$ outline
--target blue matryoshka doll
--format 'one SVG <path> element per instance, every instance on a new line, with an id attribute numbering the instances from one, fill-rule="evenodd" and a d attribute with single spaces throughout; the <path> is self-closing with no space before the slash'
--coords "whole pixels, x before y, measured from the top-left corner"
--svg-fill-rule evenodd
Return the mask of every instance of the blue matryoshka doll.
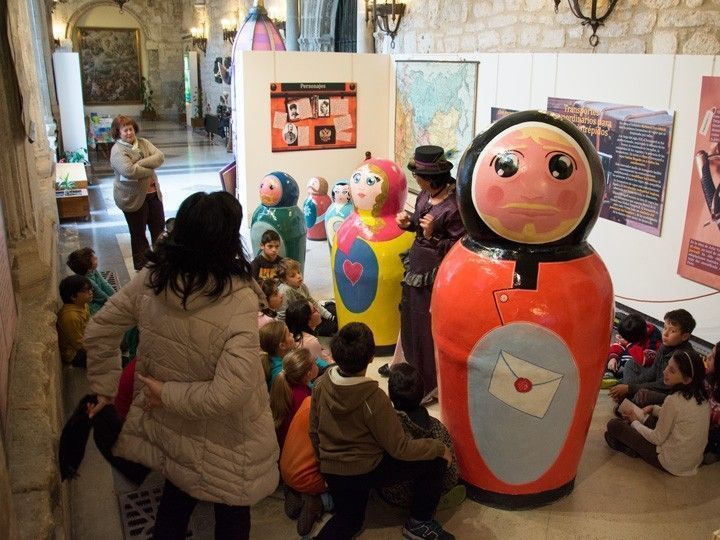
<path id="1" fill-rule="evenodd" d="M 306 238 L 306 231 L 303 212 L 297 205 L 299 194 L 299 188 L 297 182 L 287 173 L 277 171 L 267 174 L 260 183 L 260 195 L 261 205 L 254 211 L 251 222 L 251 240 L 254 257 L 261 249 L 260 240 L 264 232 L 269 229 L 275 230 L 280 237 L 280 256 L 296 259 L 304 269 Z"/>
<path id="2" fill-rule="evenodd" d="M 350 196 L 350 189 L 346 180 L 340 180 L 334 184 L 331 196 L 333 201 L 326 214 L 325 219 L 326 236 L 330 247 L 331 248 L 338 229 L 352 212 L 353 208 L 352 202 Z"/>
<path id="3" fill-rule="evenodd" d="M 586 136 L 575 125 L 559 116 L 537 111 L 523 111 L 502 118 L 476 137 L 460 161 L 457 186 L 458 202 L 467 235 L 453 247 L 443 261 L 436 278 L 431 303 L 441 413 L 454 442 L 462 478 L 468 483 L 470 497 L 488 504 L 508 508 L 536 507 L 568 494 L 572 490 L 604 370 L 614 311 L 613 287 L 605 265 L 586 239 L 598 216 L 603 196 L 604 178 L 599 156 Z"/>
<path id="4" fill-rule="evenodd" d="M 379 354 L 392 351 L 396 344 L 400 323 L 398 307 L 401 295 L 401 283 L 404 270 L 399 254 L 409 248 L 414 239 L 414 235 L 399 228 L 395 220 L 396 214 L 403 208 L 407 195 L 407 183 L 404 171 L 395 163 L 386 159 L 371 159 L 363 162 L 350 179 L 350 193 L 355 209 L 338 230 L 331 252 L 331 265 L 339 326 L 352 322 L 364 322 L 372 329 Z"/>

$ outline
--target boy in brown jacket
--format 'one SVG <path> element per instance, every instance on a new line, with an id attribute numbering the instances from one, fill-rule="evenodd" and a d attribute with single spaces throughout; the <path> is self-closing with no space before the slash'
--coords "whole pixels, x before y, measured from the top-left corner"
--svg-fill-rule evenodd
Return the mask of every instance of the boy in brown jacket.
<path id="1" fill-rule="evenodd" d="M 345 540 L 353 537 L 362 530 L 369 491 L 374 488 L 409 480 L 414 481 L 414 494 L 410 515 L 402 530 L 404 539 L 418 539 L 451 540 L 455 538 L 432 518 L 442 492 L 443 474 L 452 457 L 449 449 L 436 439 L 412 439 L 405 434 L 389 398 L 378 386 L 377 382 L 365 376 L 367 366 L 374 358 L 375 344 L 372 332 L 364 323 L 350 323 L 341 329 L 330 345 L 336 364 L 315 382 L 310 413 L 310 437 L 334 503 L 336 512 L 315 538 Z"/>

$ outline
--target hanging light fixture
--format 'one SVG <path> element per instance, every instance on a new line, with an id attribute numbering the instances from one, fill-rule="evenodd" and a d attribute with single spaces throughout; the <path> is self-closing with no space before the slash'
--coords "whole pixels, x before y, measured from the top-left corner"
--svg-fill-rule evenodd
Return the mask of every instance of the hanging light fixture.
<path id="1" fill-rule="evenodd" d="M 387 0 L 383 4 L 378 4 L 376 0 L 372 0 L 372 7 L 373 19 L 381 32 L 382 32 L 391 38 L 391 48 L 395 47 L 394 40 L 399 28 L 400 23 L 407 5 L 393 0 L 389 4 Z"/>
<path id="2" fill-rule="evenodd" d="M 207 39 L 204 34 L 204 28 L 193 27 L 191 30 L 192 42 L 192 46 L 197 48 L 201 50 L 205 54 L 207 46 Z"/>
<path id="3" fill-rule="evenodd" d="M 237 21 L 234 17 L 230 19 L 221 18 L 221 24 L 223 32 L 223 41 L 228 41 L 232 44 L 234 40 L 237 30 Z"/>
<path id="4" fill-rule="evenodd" d="M 580 5 L 580 0 L 567 0 L 571 11 L 575 17 L 579 18 L 582 22 L 582 26 L 589 25 L 592 29 L 592 34 L 589 39 L 590 44 L 594 48 L 599 44 L 599 38 L 596 33 L 599 26 L 604 25 L 604 21 L 613 11 L 618 0 L 605 0 L 605 14 L 598 16 L 598 0 L 591 0 L 590 15 L 588 16 L 584 14 Z M 562 0 L 554 0 L 556 14 L 558 11 L 558 7 Z"/>
<path id="5" fill-rule="evenodd" d="M 120 12 L 123 12 L 123 6 L 130 0 L 112 0 L 118 5 Z"/>

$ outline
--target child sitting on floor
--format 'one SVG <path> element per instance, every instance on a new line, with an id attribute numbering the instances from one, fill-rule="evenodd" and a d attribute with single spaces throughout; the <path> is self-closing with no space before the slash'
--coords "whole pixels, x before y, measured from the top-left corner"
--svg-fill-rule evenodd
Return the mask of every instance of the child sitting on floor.
<path id="1" fill-rule="evenodd" d="M 634 382 L 623 377 L 625 364 L 629 361 L 633 361 L 642 367 L 649 367 L 654 363 L 658 350 L 662 342 L 662 337 L 660 332 L 653 324 L 646 321 L 638 314 L 628 314 L 620 322 L 618 326 L 617 341 L 611 345 L 603 385 L 606 388 L 615 384 L 622 378 L 623 382 Z"/>
<path id="2" fill-rule="evenodd" d="M 279 447 L 282 449 L 290 423 L 303 400 L 311 395 L 310 383 L 318 376 L 319 370 L 313 358 L 308 350 L 303 348 L 299 348 L 291 351 L 283 358 L 282 369 L 274 380 L 270 392 L 270 405 L 278 439 Z"/>
<path id="3" fill-rule="evenodd" d="M 708 398 L 710 409 L 710 422 L 708 438 L 708 442 L 705 452 L 704 463 L 709 464 L 717 462 L 720 458 L 720 374 L 717 368 L 718 353 L 720 352 L 720 341 L 713 348 L 704 360 L 706 370 L 705 387 L 708 394 Z"/>
<path id="4" fill-rule="evenodd" d="M 322 346 L 315 334 L 315 330 L 320 323 L 321 317 L 314 304 L 305 300 L 300 300 L 290 303 L 286 310 L 286 314 L 285 321 L 298 346 L 309 350 L 314 358 L 320 358 L 329 363 L 333 362 L 331 354 Z"/>
<path id="5" fill-rule="evenodd" d="M 93 298 L 89 305 L 90 315 L 94 315 L 105 303 L 109 297 L 113 295 L 115 291 L 100 273 L 97 269 L 98 260 L 93 249 L 87 247 L 73 251 L 68 257 L 66 263 L 69 268 L 77 275 L 84 276 L 89 279 L 92 285 Z"/>
<path id="6" fill-rule="evenodd" d="M 283 305 L 278 313 L 278 319 L 284 320 L 286 307 L 291 303 L 298 300 L 305 300 L 311 302 L 321 315 L 322 321 L 316 330 L 317 335 L 325 336 L 334 334 L 337 330 L 337 323 L 335 315 L 314 299 L 311 294 L 308 288 L 303 282 L 303 278 L 300 268 L 300 263 L 290 258 L 285 258 L 279 266 L 277 276 L 281 281 L 280 290 L 284 297 Z"/>
<path id="7" fill-rule="evenodd" d="M 678 309 L 666 313 L 664 317 L 664 326 L 662 332 L 662 345 L 659 350 L 654 363 L 649 367 L 643 367 L 633 362 L 627 363 L 624 370 L 623 383 L 616 385 L 609 390 L 609 395 L 618 403 L 627 397 L 640 407 L 655 404 L 662 404 L 667 395 L 671 390 L 664 382 L 664 372 L 672 355 L 677 351 L 683 351 L 694 352 L 689 340 L 696 324 L 695 320 L 689 312 L 683 309 Z"/>
<path id="8" fill-rule="evenodd" d="M 279 256 L 280 244 L 280 237 L 277 232 L 270 230 L 266 230 L 261 237 L 261 251 L 251 263 L 251 269 L 253 278 L 257 281 L 262 281 L 276 277 L 278 268 L 283 258 Z"/>
<path id="9" fill-rule="evenodd" d="M 264 325 L 277 319 L 277 311 L 282 306 L 283 300 L 283 296 L 279 289 L 279 282 L 275 279 L 270 278 L 261 282 L 260 286 L 265 297 L 267 307 L 261 309 L 261 310 L 258 314 L 258 324 L 259 328 L 263 327 Z"/>
<path id="10" fill-rule="evenodd" d="M 63 279 L 59 285 L 59 293 L 64 304 L 58 313 L 57 324 L 58 338 L 62 362 L 77 367 L 86 367 L 86 352 L 83 346 L 84 332 L 90 317 L 89 305 L 93 297 L 93 290 L 91 281 L 83 275 L 72 275 Z"/>
<path id="11" fill-rule="evenodd" d="M 415 367 L 407 363 L 400 363 L 390 368 L 388 384 L 388 393 L 406 434 L 414 439 L 425 438 L 432 438 L 440 441 L 452 451 L 453 458 L 444 475 L 442 490 L 444 494 L 438 505 L 439 509 L 457 506 L 465 499 L 466 491 L 464 486 L 457 484 L 459 473 L 451 438 L 445 426 L 437 419 L 431 416 L 425 407 L 421 405 L 423 394 L 423 386 L 421 374 Z M 412 502 L 412 485 L 409 481 L 398 484 L 384 487 L 379 492 L 382 498 L 388 503 L 403 507 L 409 507 Z"/>
<path id="12" fill-rule="evenodd" d="M 263 364 L 266 374 L 268 385 L 268 389 L 271 389 L 276 378 L 283 368 L 282 365 L 284 356 L 297 347 L 295 340 L 284 322 L 280 321 L 273 321 L 260 328 L 259 334 L 260 346 L 264 353 Z M 319 358 L 315 358 L 315 362 L 321 372 L 327 368 L 329 364 L 325 361 Z"/>
<path id="13" fill-rule="evenodd" d="M 312 396 L 309 434 L 324 477 L 335 505 L 335 514 L 324 526 L 316 537 L 320 540 L 353 538 L 363 527 L 368 496 L 371 489 L 408 480 L 414 482 L 414 495 L 409 517 L 403 526 L 404 538 L 450 540 L 455 537 L 444 530 L 433 516 L 441 495 L 445 470 L 452 459 L 451 451 L 436 439 L 412 439 L 405 434 L 389 399 L 375 381 L 365 376 L 368 365 L 374 357 L 375 344 L 372 332 L 364 323 L 350 323 L 341 329 L 331 344 L 332 355 L 337 364 L 316 380 Z"/>
<path id="14" fill-rule="evenodd" d="M 699 355 L 693 351 L 679 350 L 673 354 L 664 371 L 664 383 L 671 391 L 661 406 L 649 405 L 641 409 L 636 407 L 624 415 L 624 419 L 613 418 L 608 422 L 605 437 L 607 444 L 613 449 L 634 457 L 638 456 L 653 466 L 677 476 L 690 476 L 695 474 L 703 459 L 703 453 L 708 440 L 709 406 L 704 386 L 705 368 Z M 651 415 L 644 421 L 645 414 Z M 658 420 L 654 426 L 654 416 Z"/>

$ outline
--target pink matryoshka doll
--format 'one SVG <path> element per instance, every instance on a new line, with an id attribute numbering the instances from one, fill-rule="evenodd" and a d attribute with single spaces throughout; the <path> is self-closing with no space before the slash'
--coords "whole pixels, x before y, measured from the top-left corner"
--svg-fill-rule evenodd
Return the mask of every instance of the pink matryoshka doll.
<path id="1" fill-rule="evenodd" d="M 331 265 L 339 327 L 351 322 L 364 322 L 372 329 L 379 354 L 394 350 L 399 330 L 400 318 L 398 307 L 401 295 L 401 283 L 404 270 L 399 255 L 410 247 L 414 239 L 414 234 L 402 230 L 396 225 L 395 216 L 403 208 L 407 195 L 407 183 L 404 171 L 395 163 L 386 159 L 371 159 L 363 162 L 349 180 L 351 198 L 355 209 L 340 227 L 331 251 Z"/>
<path id="2" fill-rule="evenodd" d="M 597 153 L 583 133 L 565 118 L 538 111 L 522 111 L 501 119 L 475 138 L 460 162 L 457 187 L 460 211 L 468 234 L 446 256 L 436 278 L 431 304 L 433 337 L 436 345 L 441 414 L 453 439 L 462 477 L 469 485 L 469 496 L 487 504 L 514 509 L 544 504 L 571 493 L 603 374 L 614 309 L 612 284 L 606 267 L 586 239 L 598 216 L 604 188 L 603 171 Z"/>
<path id="3" fill-rule="evenodd" d="M 305 222 L 307 229 L 307 238 L 310 240 L 326 240 L 325 221 L 326 213 L 332 202 L 331 198 L 328 193 L 329 185 L 326 179 L 321 177 L 311 177 L 308 183 L 307 190 L 308 197 L 304 203 L 304 210 Z"/>

